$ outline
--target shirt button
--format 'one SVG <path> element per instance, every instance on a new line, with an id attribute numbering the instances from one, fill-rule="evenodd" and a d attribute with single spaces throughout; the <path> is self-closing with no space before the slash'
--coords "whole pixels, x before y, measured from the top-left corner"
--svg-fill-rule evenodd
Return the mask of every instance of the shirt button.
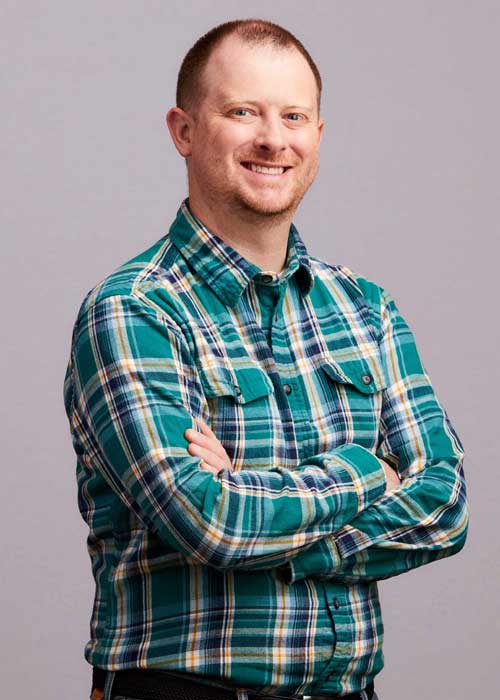
<path id="1" fill-rule="evenodd" d="M 272 282 L 273 278 L 273 276 L 265 274 L 266 275 L 262 275 L 261 278 L 260 278 L 263 283 L 267 283 Z"/>
<path id="2" fill-rule="evenodd" d="M 236 394 L 236 395 L 240 396 L 242 392 L 241 391 L 240 387 L 238 385 L 234 385 L 235 390 Z"/>
<path id="3" fill-rule="evenodd" d="M 292 390 L 292 387 L 288 384 L 284 384 L 283 387 L 286 394 L 290 394 Z"/>
<path id="4" fill-rule="evenodd" d="M 334 597 L 333 604 L 335 608 L 335 609 L 339 609 L 340 605 L 340 603 L 338 599 Z"/>
<path id="5" fill-rule="evenodd" d="M 274 317 L 275 321 L 278 321 L 279 319 L 279 312 L 276 312 Z"/>
<path id="6" fill-rule="evenodd" d="M 371 383 L 372 381 L 372 376 L 368 374 L 364 374 L 363 376 L 362 374 L 362 379 L 363 383 L 367 384 L 367 385 Z"/>

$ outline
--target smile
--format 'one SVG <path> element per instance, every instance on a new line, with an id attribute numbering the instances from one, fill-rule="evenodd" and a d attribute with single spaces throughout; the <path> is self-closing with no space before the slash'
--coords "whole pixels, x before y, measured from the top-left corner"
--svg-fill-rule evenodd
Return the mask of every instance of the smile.
<path id="1" fill-rule="evenodd" d="M 242 162 L 241 165 L 252 172 L 262 174 L 260 175 L 272 176 L 276 177 L 281 175 L 288 170 L 292 166 L 266 166 L 258 164 L 251 162 Z"/>

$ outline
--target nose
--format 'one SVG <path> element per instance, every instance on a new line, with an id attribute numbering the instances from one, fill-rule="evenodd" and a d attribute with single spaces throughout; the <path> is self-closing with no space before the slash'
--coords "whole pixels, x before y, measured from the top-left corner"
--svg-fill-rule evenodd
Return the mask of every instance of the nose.
<path id="1" fill-rule="evenodd" d="M 260 121 L 258 130 L 254 140 L 254 144 L 257 149 L 263 151 L 270 153 L 278 152 L 285 149 L 287 145 L 286 140 L 285 128 L 281 121 L 281 117 L 275 117 L 271 116 Z"/>

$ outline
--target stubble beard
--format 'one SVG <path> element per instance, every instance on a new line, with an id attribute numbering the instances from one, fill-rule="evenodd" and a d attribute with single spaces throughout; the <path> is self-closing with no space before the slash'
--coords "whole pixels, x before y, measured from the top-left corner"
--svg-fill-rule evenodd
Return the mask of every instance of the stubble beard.
<path id="1" fill-rule="evenodd" d="M 303 175 L 296 183 L 295 187 L 291 194 L 281 206 L 269 204 L 264 205 L 259 202 L 258 196 L 247 195 L 242 189 L 235 189 L 232 182 L 226 179 L 223 184 L 219 185 L 210 177 L 206 177 L 204 189 L 207 196 L 215 205 L 239 214 L 244 220 L 253 222 L 257 225 L 264 222 L 275 223 L 293 216 L 303 198 L 316 178 L 319 167 L 319 159 L 317 155 Z"/>

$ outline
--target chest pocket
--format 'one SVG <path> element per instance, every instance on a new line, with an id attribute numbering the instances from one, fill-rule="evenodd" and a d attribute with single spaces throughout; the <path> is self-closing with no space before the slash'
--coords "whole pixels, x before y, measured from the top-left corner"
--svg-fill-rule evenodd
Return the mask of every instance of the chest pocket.
<path id="1" fill-rule="evenodd" d="M 372 450 L 378 445 L 380 430 L 380 419 L 383 395 L 383 390 L 386 386 L 385 374 L 379 357 L 375 356 L 368 359 L 360 358 L 340 363 L 329 357 L 324 357 L 318 364 L 317 370 L 322 402 L 318 419 L 325 428 L 325 441 L 322 447 L 328 449 L 347 442 L 354 442 Z"/>

